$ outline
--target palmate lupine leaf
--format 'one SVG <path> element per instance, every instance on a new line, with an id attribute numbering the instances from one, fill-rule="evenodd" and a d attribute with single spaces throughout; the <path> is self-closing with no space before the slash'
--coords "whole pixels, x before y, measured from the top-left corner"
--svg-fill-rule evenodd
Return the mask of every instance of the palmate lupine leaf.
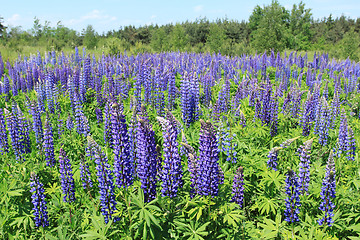
<path id="1" fill-rule="evenodd" d="M 209 233 L 210 232 L 206 231 L 206 228 L 211 222 L 204 223 L 203 225 L 199 226 L 200 224 L 200 222 L 198 222 L 190 221 L 190 223 L 186 223 L 178 221 L 174 221 L 174 222 L 177 226 L 177 230 L 181 233 L 183 234 L 184 239 L 191 240 L 204 240 L 204 236 L 205 237 L 209 235 Z"/>
<path id="2" fill-rule="evenodd" d="M 158 200 L 157 198 L 149 202 L 144 201 L 144 194 L 143 190 L 139 189 L 137 195 L 130 193 L 131 198 L 130 199 L 133 204 L 131 207 L 132 216 L 131 217 L 132 224 L 129 229 L 133 230 L 136 229 L 135 237 L 142 235 L 144 239 L 146 239 L 148 230 L 152 237 L 155 238 L 154 227 L 158 228 L 161 230 L 162 228 L 158 219 L 158 215 L 156 215 L 162 211 L 156 204 Z"/>

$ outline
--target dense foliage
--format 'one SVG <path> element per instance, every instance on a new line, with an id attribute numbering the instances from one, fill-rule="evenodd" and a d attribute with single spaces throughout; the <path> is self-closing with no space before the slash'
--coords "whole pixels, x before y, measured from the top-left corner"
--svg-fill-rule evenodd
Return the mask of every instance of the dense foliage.
<path id="1" fill-rule="evenodd" d="M 0 59 L 0 200 L 0 236 L 4 239 L 287 239 L 357 239 L 360 235 L 360 169 L 359 164 L 360 96 L 360 66 L 357 62 L 331 60 L 327 55 L 314 55 L 314 61 L 308 61 L 307 56 L 293 53 L 283 58 L 277 53 L 231 57 L 218 54 L 170 53 L 91 57 L 76 50 L 70 55 L 53 52 L 29 56 L 5 63 Z"/>
<path id="2" fill-rule="evenodd" d="M 220 53 L 224 55 L 239 56 L 243 54 L 250 54 L 268 52 L 272 50 L 281 52 L 287 49 L 298 51 L 321 51 L 328 52 L 331 57 L 355 60 L 360 60 L 360 18 L 353 19 L 344 15 L 336 18 L 330 15 L 321 19 L 313 18 L 311 9 L 306 8 L 304 3 L 295 4 L 288 10 L 275 0 L 268 5 L 255 6 L 248 20 L 229 19 L 225 18 L 211 21 L 205 18 L 200 18 L 193 21 L 186 21 L 179 23 L 171 23 L 164 25 L 153 24 L 142 26 L 119 26 L 119 29 L 97 33 L 90 24 L 80 32 L 71 29 L 58 22 L 56 27 L 52 27 L 49 21 L 42 22 L 35 16 L 33 27 L 27 30 L 23 29 L 19 26 L 2 26 L 0 17 L 0 44 L 8 49 L 6 56 L 15 57 L 19 52 L 23 54 L 25 49 L 33 48 L 33 52 L 40 48 L 49 51 L 54 50 L 59 51 L 64 50 L 69 52 L 76 46 L 81 46 L 98 51 L 99 55 L 103 52 L 113 54 L 121 53 L 125 51 L 135 55 L 139 53 L 149 52 L 188 51 L 200 53 Z"/>

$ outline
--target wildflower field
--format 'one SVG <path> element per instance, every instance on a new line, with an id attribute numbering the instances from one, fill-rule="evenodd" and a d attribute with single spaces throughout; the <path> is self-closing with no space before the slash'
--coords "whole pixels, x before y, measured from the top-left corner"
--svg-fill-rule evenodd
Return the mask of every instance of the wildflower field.
<path id="1" fill-rule="evenodd" d="M 310 62 L 307 56 L 291 52 L 282 57 L 275 52 L 237 57 L 223 56 L 219 54 L 203 54 L 172 52 L 154 54 L 122 55 L 103 55 L 98 58 L 76 48 L 70 55 L 52 52 L 19 57 L 14 61 L 0 59 L 0 239 L 242 239 L 360 239 L 360 172 L 358 151 L 360 139 L 360 64 L 355 62 L 331 59 L 325 54 L 315 54 Z"/>

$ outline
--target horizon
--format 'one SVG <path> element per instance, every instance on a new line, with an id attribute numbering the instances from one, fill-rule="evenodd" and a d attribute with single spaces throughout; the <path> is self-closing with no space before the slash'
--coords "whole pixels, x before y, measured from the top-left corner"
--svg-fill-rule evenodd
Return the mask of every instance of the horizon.
<path id="1" fill-rule="evenodd" d="M 4 25 L 9 28 L 20 26 L 22 30 L 26 31 L 32 29 L 35 17 L 40 20 L 40 24 L 44 25 L 46 21 L 50 22 L 50 27 L 55 27 L 59 21 L 66 27 L 80 32 L 91 24 L 97 33 L 102 34 L 129 25 L 137 27 L 151 25 L 159 25 L 174 24 L 189 21 L 193 22 L 197 19 L 205 18 L 210 21 L 214 21 L 218 19 L 226 19 L 239 21 L 248 21 L 249 17 L 257 5 L 261 6 L 271 4 L 272 1 L 253 1 L 249 2 L 235 1 L 217 2 L 219 1 L 182 1 L 164 2 L 159 0 L 150 2 L 142 0 L 132 2 L 112 0 L 107 0 L 100 2 L 92 0 L 90 1 L 63 1 L 61 5 L 54 7 L 52 3 L 43 0 L 33 1 L 20 0 L 22 1 L 11 2 L 7 1 L 3 6 L 7 9 L 6 13 L 1 13 L 0 15 L 3 19 Z M 348 18 L 355 19 L 359 18 L 360 6 L 360 2 L 353 0 L 345 0 L 340 3 L 334 0 L 329 1 L 323 0 L 314 0 L 312 1 L 302 1 L 305 5 L 306 10 L 310 7 L 313 19 L 323 19 L 331 14 L 334 19 L 343 15 Z M 294 4 L 298 5 L 300 1 L 283 1 L 278 1 L 280 5 L 291 11 Z M 20 4 L 23 8 L 17 8 Z M 67 6 L 73 6 L 71 9 Z M 172 9 L 176 9 L 175 13 Z"/>

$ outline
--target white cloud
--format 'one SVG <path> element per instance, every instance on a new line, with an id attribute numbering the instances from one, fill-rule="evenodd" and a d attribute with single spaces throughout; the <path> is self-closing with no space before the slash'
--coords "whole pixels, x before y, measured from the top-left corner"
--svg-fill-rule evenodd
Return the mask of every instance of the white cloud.
<path id="1" fill-rule="evenodd" d="M 202 5 L 198 5 L 193 8 L 193 9 L 195 12 L 199 12 L 203 11 L 204 6 Z"/>
<path id="2" fill-rule="evenodd" d="M 18 14 L 13 14 L 10 18 L 6 19 L 5 20 L 5 25 L 10 25 L 14 26 L 19 25 L 21 18 L 22 17 Z"/>
<path id="3" fill-rule="evenodd" d="M 152 15 L 151 17 L 150 15 L 150 20 L 146 22 L 145 26 L 146 25 L 150 25 L 154 23 L 154 21 L 153 20 L 157 18 L 157 15 Z"/>
<path id="4" fill-rule="evenodd" d="M 90 20 L 96 20 L 100 22 L 98 23 L 106 23 L 114 21 L 118 20 L 117 19 L 117 17 L 108 15 L 106 13 L 105 15 L 103 11 L 96 10 L 94 10 L 77 19 L 71 19 L 67 21 L 65 21 L 65 24 L 71 25 L 75 25 L 81 23 L 86 22 Z"/>

